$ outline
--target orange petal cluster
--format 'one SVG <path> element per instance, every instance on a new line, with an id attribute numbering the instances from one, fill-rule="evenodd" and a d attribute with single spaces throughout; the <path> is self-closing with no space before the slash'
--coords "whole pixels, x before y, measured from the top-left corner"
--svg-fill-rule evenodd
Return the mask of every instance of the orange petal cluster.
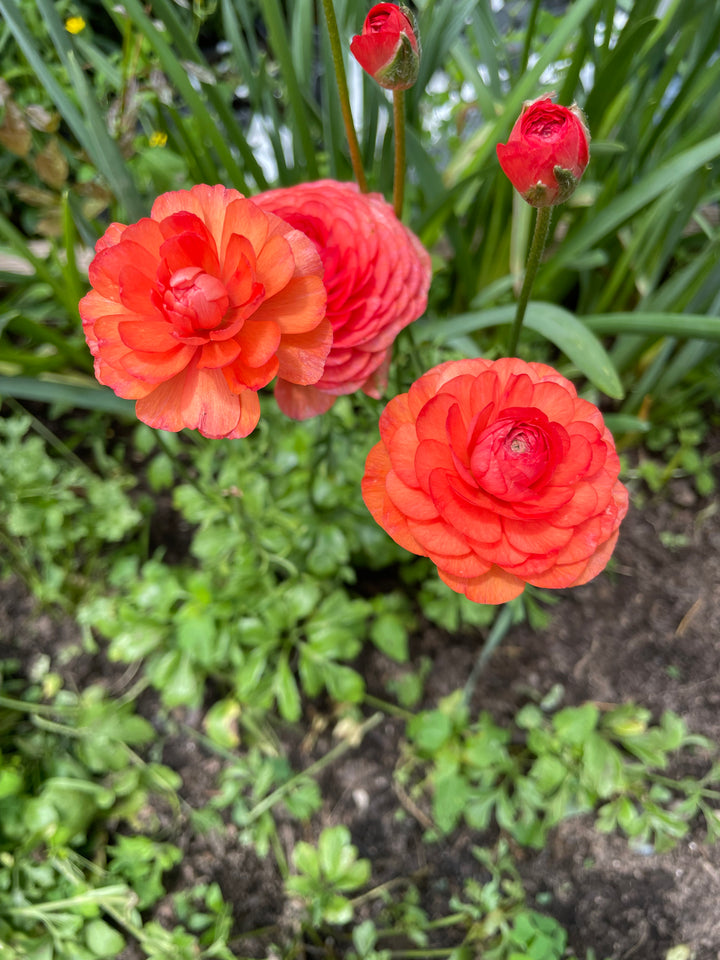
<path id="1" fill-rule="evenodd" d="M 113 223 L 98 242 L 89 273 L 92 289 L 79 303 L 86 339 L 94 358 L 96 378 L 120 396 L 135 399 L 138 418 L 153 427 L 174 432 L 188 427 L 212 438 L 245 436 L 255 429 L 260 413 L 257 391 L 279 374 L 287 383 L 307 385 L 320 380 L 332 340 L 331 324 L 325 317 L 326 300 L 322 263 L 313 243 L 299 231 L 234 190 L 219 186 L 198 185 L 189 190 L 166 193 L 156 199 L 149 217 L 129 226 Z"/>
<path id="2" fill-rule="evenodd" d="M 363 499 L 377 522 L 405 549 L 433 560 L 444 583 L 474 601 L 497 604 L 518 597 L 527 583 L 551 589 L 583 584 L 603 570 L 613 550 L 628 503 L 627 490 L 619 480 L 619 461 L 612 438 L 597 407 L 578 397 L 573 384 L 547 365 L 508 358 L 494 361 L 483 359 L 450 361 L 432 369 L 388 404 L 380 420 L 381 441 L 369 453 L 363 485 Z"/>
<path id="3" fill-rule="evenodd" d="M 327 411 L 339 395 L 350 394 L 360 389 L 376 399 L 386 384 L 392 345 L 399 331 L 422 315 L 426 307 L 431 275 L 430 257 L 416 236 L 399 221 L 390 205 L 378 194 L 362 194 L 354 183 L 324 180 L 266 191 L 253 198 L 258 205 L 280 217 L 312 239 L 322 260 L 327 291 L 327 316 L 333 328 L 333 344 L 322 376 L 313 386 L 298 386 L 280 372 L 275 394 L 282 411 L 298 420 Z"/>

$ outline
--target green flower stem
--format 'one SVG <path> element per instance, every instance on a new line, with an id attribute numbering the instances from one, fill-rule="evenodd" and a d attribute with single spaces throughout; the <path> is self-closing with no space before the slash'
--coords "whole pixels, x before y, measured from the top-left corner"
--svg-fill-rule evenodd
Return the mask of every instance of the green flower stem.
<path id="1" fill-rule="evenodd" d="M 393 113 L 395 148 L 394 179 L 393 188 L 393 203 L 396 216 L 401 220 L 403 207 L 406 163 L 405 140 L 405 90 L 393 90 Z"/>
<path id="2" fill-rule="evenodd" d="M 82 907 L 93 904 L 98 904 L 105 910 L 114 902 L 124 906 L 128 903 L 128 888 L 120 884 L 115 884 L 89 890 L 75 896 L 26 906 L 10 907 L 9 913 L 16 917 L 42 918 L 44 914 Z"/>
<path id="3" fill-rule="evenodd" d="M 43 715 L 50 716 L 67 714 L 76 710 L 77 708 L 73 706 L 69 706 L 59 707 L 47 704 L 34 703 L 5 696 L 0 696 L 0 708 L 35 715 Z"/>
<path id="4" fill-rule="evenodd" d="M 512 623 L 514 611 L 514 604 L 510 602 L 503 605 L 495 619 L 486 640 L 474 665 L 463 691 L 463 703 L 468 708 L 477 682 L 492 654 L 506 634 Z"/>
<path id="5" fill-rule="evenodd" d="M 342 53 L 341 41 L 333 4 L 333 0 L 323 0 L 324 9 L 341 107 L 354 175 L 360 189 L 364 193 L 369 192 L 362 162 L 359 144 L 353 121 L 346 76 Z"/>
<path id="6" fill-rule="evenodd" d="M 265 812 L 270 809 L 295 787 L 298 781 L 314 776 L 345 753 L 357 747 L 367 733 L 385 719 L 384 713 L 375 712 L 357 728 L 356 735 L 352 742 L 348 740 L 343 740 L 317 761 L 285 782 L 265 797 L 250 810 L 245 819 L 246 824 L 252 823 Z"/>
<path id="7" fill-rule="evenodd" d="M 531 291 L 544 250 L 548 235 L 551 217 L 552 206 L 538 207 L 533 238 L 529 254 L 523 283 L 517 305 L 516 313 L 511 333 L 508 349 L 508 357 L 515 356 L 524 317 Z"/>
<path id="8" fill-rule="evenodd" d="M 363 699 L 364 703 L 373 708 L 382 710 L 390 715 L 398 717 L 408 721 L 416 715 L 413 712 L 405 709 L 395 704 L 390 703 L 380 698 L 370 695 L 366 693 Z"/>
<path id="9" fill-rule="evenodd" d="M 452 926 L 459 926 L 467 922 L 467 914 L 459 912 L 425 923 L 422 930 L 434 930 Z M 395 927 L 390 927 L 386 928 L 376 928 L 377 939 L 385 938 L 398 935 L 399 930 Z M 375 889 L 381 889 L 381 886 Z"/>

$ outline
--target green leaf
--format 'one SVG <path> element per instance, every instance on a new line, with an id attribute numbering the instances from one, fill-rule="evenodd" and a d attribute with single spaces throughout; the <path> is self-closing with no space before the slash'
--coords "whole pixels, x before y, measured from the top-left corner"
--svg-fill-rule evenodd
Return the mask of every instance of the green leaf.
<path id="1" fill-rule="evenodd" d="M 333 882 L 342 874 L 348 852 L 352 861 L 354 848 L 352 847 L 349 829 L 343 825 L 323 829 L 318 841 L 318 855 L 322 872 L 327 879 Z"/>
<path id="2" fill-rule="evenodd" d="M 164 703 L 169 706 L 177 706 L 181 705 L 194 706 L 199 704 L 202 696 L 202 682 L 188 656 L 177 651 L 173 651 L 163 656 L 148 672 L 152 677 L 152 682 L 160 689 Z"/>
<path id="3" fill-rule="evenodd" d="M 420 752 L 427 755 L 431 755 L 437 752 L 446 742 L 452 734 L 452 719 L 445 714 L 437 710 L 433 710 L 416 715 L 408 722 L 407 735 L 413 741 Z"/>
<path id="4" fill-rule="evenodd" d="M 598 733 L 591 733 L 584 744 L 583 755 L 583 777 L 588 783 L 593 791 L 601 798 L 608 798 L 624 787 L 623 765 L 619 751 Z"/>
<path id="5" fill-rule="evenodd" d="M 292 857 L 296 869 L 302 874 L 318 882 L 321 880 L 321 872 L 318 854 L 314 847 L 310 844 L 304 841 L 298 841 L 294 847 Z"/>
<path id="6" fill-rule="evenodd" d="M 205 716 L 203 723 L 205 730 L 212 741 L 227 749 L 232 749 L 238 746 L 240 739 L 237 727 L 237 720 L 241 711 L 240 706 L 237 701 L 228 698 L 216 702 L 210 708 Z"/>
<path id="7" fill-rule="evenodd" d="M 551 795 L 568 776 L 568 768 L 558 757 L 548 754 L 537 758 L 530 771 L 530 775 L 544 795 Z"/>
<path id="8" fill-rule="evenodd" d="M 331 697 L 338 702 L 355 703 L 362 701 L 365 689 L 364 680 L 358 672 L 347 666 L 328 661 L 323 664 L 322 671 L 323 680 Z"/>
<path id="9" fill-rule="evenodd" d="M 553 726 L 558 736 L 563 742 L 574 745 L 583 745 L 592 732 L 596 729 L 599 717 L 598 708 L 590 702 L 578 707 L 569 707 L 559 711 L 553 716 Z"/>
<path id="10" fill-rule="evenodd" d="M 436 779 L 433 800 L 433 817 L 438 827 L 445 833 L 452 831 L 457 824 L 465 808 L 470 795 L 469 785 L 464 777 L 456 773 L 451 773 Z"/>
<path id="11" fill-rule="evenodd" d="M 716 342 L 720 341 L 720 317 L 678 313 L 650 312 L 622 312 L 599 315 L 588 315 L 582 319 L 593 332 L 602 335 L 616 335 L 625 333 L 642 334 L 646 336 L 672 336 L 686 339 L 695 338 L 709 340 Z"/>
<path id="12" fill-rule="evenodd" d="M 273 680 L 273 689 L 276 696 L 279 710 L 283 718 L 291 722 L 299 721 L 301 714 L 301 703 L 296 681 L 288 661 L 287 654 L 283 652 L 278 659 Z"/>
<path id="13" fill-rule="evenodd" d="M 367 954 L 374 948 L 377 938 L 377 934 L 375 926 L 372 920 L 367 919 L 353 929 L 352 936 L 353 944 L 360 957 L 364 957 Z"/>
<path id="14" fill-rule="evenodd" d="M 398 615 L 391 613 L 386 613 L 378 616 L 371 626 L 370 634 L 372 642 L 385 654 L 397 662 L 403 663 L 408 661 L 408 639 L 407 630 L 403 621 Z"/>
<path id="15" fill-rule="evenodd" d="M 115 636 L 112 640 L 108 650 L 108 658 L 112 661 L 130 662 L 140 660 L 163 643 L 164 639 L 164 631 L 160 628 L 151 626 L 135 625 L 133 629 L 125 630 Z M 97 629 L 102 629 L 99 624 Z"/>
<path id="16" fill-rule="evenodd" d="M 335 894 L 328 897 L 323 906 L 322 914 L 327 923 L 342 925 L 348 923 L 352 920 L 353 912 L 353 907 L 348 899 L 338 894 Z"/>
<path id="17" fill-rule="evenodd" d="M 67 404 L 68 406 L 100 411 L 135 418 L 135 405 L 133 401 L 117 397 L 107 388 L 96 386 L 86 386 L 57 381 L 43 380 L 22 376 L 10 376 L 0 375 L 0 395 L 49 403 Z"/>
<path id="18" fill-rule="evenodd" d="M 99 958 L 114 958 L 125 948 L 125 940 L 121 934 L 102 919 L 96 919 L 87 924 L 84 931 L 86 944 L 93 954 Z"/>
<path id="19" fill-rule="evenodd" d="M 624 396 L 624 390 L 610 356 L 597 338 L 584 322 L 562 308 L 549 303 L 531 301 L 528 306 L 524 321 L 525 326 L 542 335 L 555 344 L 594 385 L 609 396 L 620 399 Z M 515 314 L 515 305 L 508 305 L 491 309 L 463 314 L 447 319 L 424 321 L 417 325 L 419 331 L 436 339 L 440 342 L 446 342 L 481 329 L 512 322 Z"/>
<path id="20" fill-rule="evenodd" d="M 316 812 L 322 804 L 322 800 L 319 787 L 315 781 L 309 778 L 298 783 L 284 799 L 283 803 L 291 814 L 299 820 L 308 820 L 312 814 Z"/>
<path id="21" fill-rule="evenodd" d="M 24 779 L 20 771 L 9 767 L 4 767 L 0 772 L 0 800 L 16 795 L 21 791 L 24 785 Z"/>

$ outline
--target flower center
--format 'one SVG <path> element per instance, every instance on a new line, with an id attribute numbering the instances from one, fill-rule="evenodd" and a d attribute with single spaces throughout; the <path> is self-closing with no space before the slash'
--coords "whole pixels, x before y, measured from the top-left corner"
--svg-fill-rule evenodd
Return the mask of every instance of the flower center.
<path id="1" fill-rule="evenodd" d="M 512 454 L 523 454 L 528 452 L 530 448 L 530 443 L 525 432 L 519 431 L 513 435 L 509 435 L 505 442 L 506 445 Z"/>
<path id="2" fill-rule="evenodd" d="M 229 306 L 229 297 L 225 285 L 217 278 L 194 266 L 179 269 L 172 275 L 163 295 L 163 305 L 167 314 L 171 315 L 177 332 L 181 336 L 201 335 L 221 327 Z"/>
<path id="3" fill-rule="evenodd" d="M 545 473 L 550 457 L 548 438 L 541 425 L 523 422 L 519 423 L 513 419 L 503 419 L 496 422 L 479 436 L 471 455 L 471 470 L 478 484 L 487 492 L 498 497 L 511 500 L 522 496 L 534 483 L 542 478 Z"/>

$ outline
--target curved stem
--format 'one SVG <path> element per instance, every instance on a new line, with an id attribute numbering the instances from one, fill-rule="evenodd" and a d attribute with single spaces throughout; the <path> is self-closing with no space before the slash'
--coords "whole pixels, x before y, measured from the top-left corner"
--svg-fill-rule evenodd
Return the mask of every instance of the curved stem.
<path id="1" fill-rule="evenodd" d="M 304 770 L 299 772 L 263 798 L 246 814 L 245 825 L 253 823 L 261 814 L 270 809 L 289 792 L 293 789 L 300 780 L 313 776 L 332 763 L 342 755 L 359 744 L 367 733 L 385 719 L 383 713 L 375 712 L 358 727 L 353 741 L 343 740 L 330 750 L 322 757 Z"/>
<path id="2" fill-rule="evenodd" d="M 518 301 L 516 312 L 508 347 L 508 356 L 513 357 L 516 352 L 520 333 L 527 305 L 548 236 L 551 216 L 552 206 L 538 207 L 533 238 L 528 257 L 524 280 Z"/>
<path id="3" fill-rule="evenodd" d="M 396 216 L 401 220 L 403 207 L 406 163 L 405 148 L 405 90 L 393 90 L 393 113 L 395 148 L 394 179 L 393 186 L 393 203 Z"/>
<path id="4" fill-rule="evenodd" d="M 477 682 L 493 652 L 505 636 L 512 623 L 514 610 L 513 603 L 509 602 L 504 604 L 495 619 L 485 642 L 467 680 L 463 692 L 463 703 L 468 708 Z"/>
<path id="5" fill-rule="evenodd" d="M 365 193 L 368 189 L 362 162 L 359 144 L 353 121 L 346 76 L 342 53 L 342 48 L 340 36 L 333 4 L 333 0 L 323 0 L 323 4 L 337 85 L 343 119 L 346 131 L 351 161 L 355 178 L 361 191 Z"/>

